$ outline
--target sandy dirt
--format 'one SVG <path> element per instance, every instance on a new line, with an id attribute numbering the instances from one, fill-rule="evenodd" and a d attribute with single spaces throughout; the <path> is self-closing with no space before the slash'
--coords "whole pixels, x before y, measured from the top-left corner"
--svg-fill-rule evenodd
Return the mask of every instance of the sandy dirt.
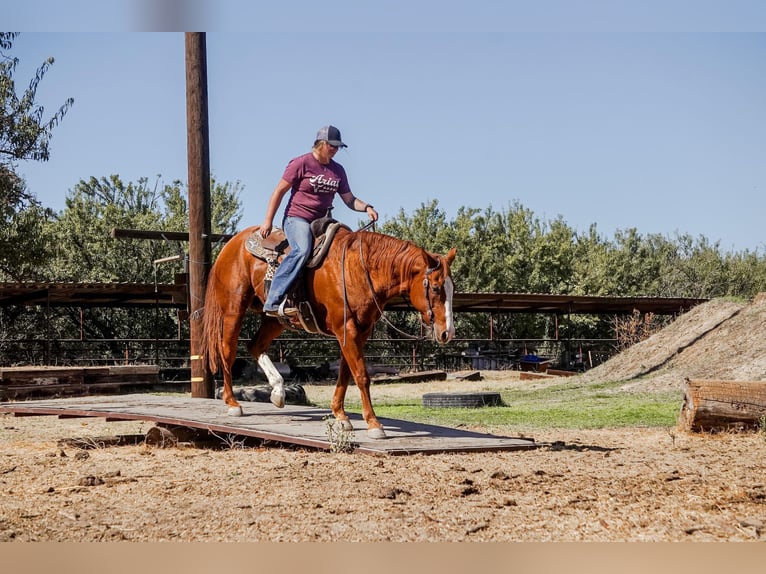
<path id="1" fill-rule="evenodd" d="M 531 436 L 542 446 L 532 451 L 472 454 L 379 456 L 280 448 L 247 447 L 234 441 L 223 448 L 154 448 L 141 443 L 102 447 L 94 437 L 144 435 L 152 423 L 0 415 L 0 541 L 669 541 L 756 541 L 766 537 L 766 438 L 759 432 L 687 434 L 670 427 L 591 430 L 507 429 L 506 436 Z M 677 388 L 685 377 L 736 377 L 766 381 L 763 322 L 766 300 L 751 304 L 712 302 L 685 314 L 659 334 L 581 377 L 578 384 L 607 380 L 624 380 L 624 392 Z M 504 389 L 532 382 L 519 381 L 517 372 L 484 373 L 485 380 L 375 386 L 373 400 L 434 392 Z M 310 400 L 323 400 L 333 387 L 306 386 Z M 739 361 L 723 361 L 734 349 L 745 358 Z M 739 336 L 750 343 L 746 351 L 738 345 Z M 61 440 L 79 438 L 79 444 Z"/>
<path id="2" fill-rule="evenodd" d="M 39 541 L 331 541 L 605 541 L 762 540 L 766 518 L 766 441 L 761 434 L 686 435 L 670 429 L 645 429 L 535 432 L 534 439 L 551 444 L 532 451 L 517 452 L 386 457 L 273 448 L 161 449 L 138 445 L 84 449 L 57 444 L 59 438 L 139 433 L 148 429 L 146 424 L 95 420 L 57 420 L 51 417 L 16 418 L 2 416 L 0 458 L 0 541 Z"/>

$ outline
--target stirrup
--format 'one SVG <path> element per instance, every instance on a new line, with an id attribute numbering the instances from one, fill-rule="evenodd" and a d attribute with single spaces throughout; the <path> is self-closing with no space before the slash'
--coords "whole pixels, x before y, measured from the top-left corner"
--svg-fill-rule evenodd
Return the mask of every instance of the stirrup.
<path id="1" fill-rule="evenodd" d="M 290 306 L 291 307 L 286 307 L 287 301 L 286 297 L 279 306 L 277 312 L 279 317 L 290 317 L 294 316 L 298 314 L 298 309 L 294 307 Z"/>

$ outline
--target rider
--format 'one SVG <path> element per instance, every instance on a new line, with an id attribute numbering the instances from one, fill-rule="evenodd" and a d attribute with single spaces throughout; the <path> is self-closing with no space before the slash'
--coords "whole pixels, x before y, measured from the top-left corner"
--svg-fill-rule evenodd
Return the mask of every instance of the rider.
<path id="1" fill-rule="evenodd" d="M 311 151 L 290 161 L 269 200 L 265 218 L 260 227 L 261 236 L 265 238 L 271 233 L 274 217 L 285 194 L 291 192 L 284 214 L 283 229 L 291 249 L 276 270 L 264 306 L 264 313 L 273 316 L 287 316 L 297 314 L 297 309 L 286 306 L 286 296 L 311 254 L 313 239 L 310 223 L 319 218 L 326 216 L 331 208 L 336 192 L 350 209 L 366 213 L 373 222 L 379 218 L 373 206 L 355 197 L 351 192 L 344 168 L 332 159 L 340 147 L 348 147 L 341 139 L 341 134 L 337 127 L 328 124 L 318 131 Z"/>

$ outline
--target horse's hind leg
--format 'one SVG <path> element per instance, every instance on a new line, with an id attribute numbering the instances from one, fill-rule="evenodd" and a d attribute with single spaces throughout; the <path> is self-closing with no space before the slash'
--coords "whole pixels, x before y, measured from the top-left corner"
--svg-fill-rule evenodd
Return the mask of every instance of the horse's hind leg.
<path id="1" fill-rule="evenodd" d="M 242 407 L 234 397 L 232 385 L 232 366 L 236 358 L 237 350 L 237 346 L 241 325 L 241 317 L 234 315 L 224 316 L 223 323 L 223 331 L 224 335 L 222 345 L 221 367 L 223 376 L 223 392 L 222 397 L 228 408 L 227 412 L 229 416 L 243 416 Z"/>
<path id="2" fill-rule="evenodd" d="M 266 353 L 273 339 L 280 335 L 285 328 L 277 319 L 263 315 L 260 325 L 255 335 L 247 345 L 247 349 L 256 360 L 265 374 L 272 389 L 270 396 L 271 403 L 280 408 L 284 407 L 285 401 L 284 379 Z"/>

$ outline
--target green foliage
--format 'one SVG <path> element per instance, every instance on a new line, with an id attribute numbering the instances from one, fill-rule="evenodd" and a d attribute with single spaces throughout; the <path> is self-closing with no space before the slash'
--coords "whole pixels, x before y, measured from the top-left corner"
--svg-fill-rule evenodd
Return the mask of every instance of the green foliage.
<path id="1" fill-rule="evenodd" d="M 17 161 L 22 160 L 45 161 L 49 159 L 49 148 L 53 129 L 63 118 L 74 100 L 68 99 L 51 118 L 45 120 L 43 107 L 35 105 L 36 91 L 46 72 L 53 63 L 53 58 L 49 58 L 38 70 L 26 89 L 19 97 L 17 93 L 14 74 L 19 59 L 7 56 L 5 52 L 12 49 L 17 33 L 0 33 L 0 280 L 39 279 L 37 268 L 49 258 L 48 239 L 45 228 L 52 215 L 50 211 L 41 207 L 17 173 Z"/>
<path id="2" fill-rule="evenodd" d="M 67 196 L 64 210 L 57 219 L 54 225 L 57 249 L 57 254 L 49 274 L 54 281 L 118 282 L 140 282 L 153 280 L 153 259 L 174 254 L 173 246 L 151 241 L 113 239 L 110 234 L 112 228 L 162 229 L 157 186 L 150 187 L 146 179 L 125 185 L 117 175 L 108 178 L 81 180 Z"/>
<path id="3" fill-rule="evenodd" d="M 541 220 L 517 201 L 498 212 L 491 207 L 483 210 L 460 208 L 454 220 L 449 221 L 435 199 L 409 215 L 403 211 L 382 226 L 384 232 L 413 242 L 429 250 L 443 253 L 453 246 L 457 247 L 458 256 L 453 266 L 453 274 L 458 292 L 499 292 L 544 293 L 601 296 L 652 296 L 710 298 L 725 296 L 749 298 L 766 289 L 766 257 L 761 252 L 722 253 L 719 245 L 710 243 L 706 238 L 681 235 L 671 238 L 657 234 L 643 235 L 636 229 L 618 230 L 612 239 L 602 236 L 594 223 L 585 233 L 577 233 L 560 216 L 550 221 Z M 517 315 L 495 316 L 494 338 L 538 338 L 552 335 L 554 323 L 544 315 Z M 612 323 L 609 317 L 576 316 L 568 318 L 567 325 L 559 333 L 560 337 L 611 338 Z M 488 336 L 486 317 L 460 313 L 457 318 L 457 331 L 476 337 Z M 397 325 L 406 320 L 395 315 Z"/>
<path id="4" fill-rule="evenodd" d="M 49 223 L 53 216 L 51 210 L 43 208 L 39 203 L 22 198 L 15 202 L 11 199 L 4 202 L 0 200 L 0 281 L 16 281 L 42 279 L 40 268 L 46 264 L 50 257 L 51 249 L 51 240 L 49 230 Z M 7 185 L 23 187 L 23 182 L 10 172 L 6 177 L 0 176 L 0 186 Z M 10 190 L 4 197 L 19 196 L 19 191 Z M 5 168 L 0 165 L 0 173 Z"/>
<path id="5" fill-rule="evenodd" d="M 58 281 L 108 282 L 172 282 L 173 274 L 181 270 L 172 266 L 165 266 L 156 269 L 153 262 L 157 259 L 181 253 L 186 248 L 182 243 L 139 239 L 115 239 L 110 236 L 113 228 L 122 228 L 161 231 L 188 231 L 188 204 L 183 186 L 177 181 L 161 187 L 159 179 L 152 184 L 145 178 L 126 184 L 116 175 L 99 179 L 92 177 L 87 181 L 81 180 L 67 196 L 64 210 L 53 225 L 57 252 L 56 260 L 49 269 L 50 279 Z M 231 233 L 242 215 L 239 197 L 239 184 L 220 184 L 211 180 L 211 211 L 216 224 L 213 228 L 214 233 Z"/>
<path id="6" fill-rule="evenodd" d="M 211 232 L 219 234 L 234 234 L 242 217 L 242 210 L 240 198 L 242 187 L 240 182 L 232 183 L 228 182 L 218 183 L 213 176 L 210 183 L 211 205 Z M 165 206 L 164 224 L 170 229 L 186 230 L 188 226 L 188 205 L 187 194 L 182 183 L 176 179 L 172 184 L 163 188 L 161 192 L 161 198 Z"/>
<path id="7" fill-rule="evenodd" d="M 162 231 L 188 231 L 188 208 L 182 183 L 176 181 L 169 185 L 161 185 L 159 179 L 151 185 L 146 177 L 126 184 L 116 175 L 82 180 L 67 194 L 64 210 L 48 224 L 48 236 L 55 247 L 55 258 L 39 272 L 51 281 L 94 282 L 112 283 L 131 282 L 137 283 L 174 282 L 174 274 L 183 272 L 183 261 L 155 266 L 154 260 L 186 252 L 185 245 L 178 242 L 112 238 L 111 231 L 116 228 Z M 151 310 L 94 308 L 90 309 L 60 309 L 45 329 L 56 338 L 70 338 L 78 336 L 97 339 L 144 338 L 171 338 L 177 335 L 178 326 L 174 313 Z M 212 212 L 217 219 L 216 233 L 231 232 L 240 218 L 239 185 L 219 184 L 213 180 L 211 184 Z M 112 348 L 105 350 L 107 354 L 116 352 Z"/>
<path id="8" fill-rule="evenodd" d="M 50 118 L 43 120 L 44 108 L 35 104 L 36 91 L 45 74 L 54 62 L 53 57 L 49 58 L 41 65 L 21 96 L 17 95 L 14 74 L 19 59 L 5 56 L 4 52 L 0 52 L 0 101 L 3 105 L 0 109 L 0 154 L 15 160 L 29 159 L 39 161 L 47 161 L 49 157 L 49 148 L 52 130 L 63 118 L 73 103 L 73 99 L 68 98 Z M 6 51 L 11 49 L 17 33 L 0 33 L 0 49 Z"/>

